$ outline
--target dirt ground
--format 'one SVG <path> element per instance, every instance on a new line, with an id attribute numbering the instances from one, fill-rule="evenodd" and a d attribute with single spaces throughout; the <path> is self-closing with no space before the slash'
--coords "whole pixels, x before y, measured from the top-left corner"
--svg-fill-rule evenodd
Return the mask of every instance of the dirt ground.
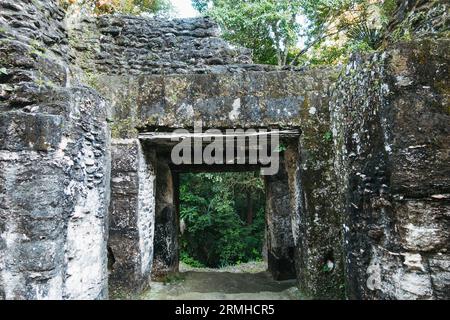
<path id="1" fill-rule="evenodd" d="M 273 280 L 268 272 L 265 264 L 261 262 L 253 262 L 251 263 L 219 269 L 197 269 L 191 268 L 185 265 L 180 265 L 180 273 L 170 277 L 164 282 L 152 282 L 151 289 L 140 296 L 140 299 L 149 300 L 301 300 L 302 297 L 296 286 L 296 280 L 280 281 Z"/>

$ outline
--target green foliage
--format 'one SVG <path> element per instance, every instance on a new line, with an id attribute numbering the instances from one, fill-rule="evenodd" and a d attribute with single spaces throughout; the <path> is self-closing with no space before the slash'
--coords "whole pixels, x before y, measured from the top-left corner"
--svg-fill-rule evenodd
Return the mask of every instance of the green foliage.
<path id="1" fill-rule="evenodd" d="M 88 9 L 97 14 L 108 14 L 119 13 L 137 15 L 145 12 L 152 13 L 157 13 L 164 12 L 170 9 L 170 0 L 60 0 L 60 4 L 65 8 L 77 4 Z"/>
<path id="2" fill-rule="evenodd" d="M 186 251 L 182 251 L 180 254 L 180 261 L 192 267 L 197 268 L 204 268 L 205 266 L 205 265 L 197 260 L 196 260 L 188 255 Z"/>
<path id="3" fill-rule="evenodd" d="M 305 0 L 303 8 L 305 16 L 309 22 L 307 33 L 306 47 L 309 47 L 308 56 L 297 61 L 300 64 L 325 65 L 343 62 L 354 52 L 366 52 L 378 49 L 381 46 L 384 34 L 384 30 L 390 17 L 384 16 L 387 14 L 391 15 L 392 8 L 392 4 L 387 5 L 386 1 L 354 0 Z"/>
<path id="4" fill-rule="evenodd" d="M 180 217 L 186 225 L 186 229 L 181 238 L 181 258 L 183 262 L 195 267 L 205 266 L 210 267 L 218 267 L 261 259 L 261 255 L 265 229 L 263 184 L 261 178 L 253 173 L 227 173 L 219 174 L 204 173 L 200 174 L 185 174 L 181 176 L 180 191 Z M 248 196 L 251 197 L 253 212 L 251 224 L 248 220 Z"/>
<path id="5" fill-rule="evenodd" d="M 323 136 L 323 140 L 324 142 L 328 142 L 332 141 L 333 137 L 333 135 L 331 131 L 327 131 Z"/>
<path id="6" fill-rule="evenodd" d="M 366 44 L 369 48 L 376 49 L 381 45 L 383 39 L 383 35 L 381 29 L 377 28 L 370 27 L 367 23 L 361 23 L 354 26 L 350 27 L 347 33 L 347 36 L 356 43 Z"/>
<path id="7" fill-rule="evenodd" d="M 328 46 L 319 46 L 314 53 L 309 57 L 305 56 L 302 64 L 319 65 L 330 65 L 335 64 L 340 61 L 341 61 L 342 57 L 348 54 L 348 47 Z"/>
<path id="8" fill-rule="evenodd" d="M 281 153 L 287 150 L 287 147 L 283 144 L 279 144 L 279 145 L 274 151 L 274 152 Z"/>
<path id="9" fill-rule="evenodd" d="M 381 18 L 383 19 L 383 23 L 385 24 L 389 23 L 390 18 L 393 16 L 397 8 L 397 0 L 383 0 L 381 6 Z"/>
<path id="10" fill-rule="evenodd" d="M 192 5 L 197 11 L 201 13 L 205 13 L 207 11 L 208 7 L 210 1 L 208 0 L 191 0 L 192 4 Z"/>
<path id="11" fill-rule="evenodd" d="M 297 17 L 299 13 L 300 0 L 249 0 L 245 1 L 237 0 L 213 0 L 209 1 L 201 0 L 193 0 L 193 5 L 201 12 L 211 16 L 219 23 L 224 32 L 224 37 L 230 41 L 253 50 L 255 62 L 262 63 L 284 65 L 286 64 L 289 51 L 294 48 L 298 38 L 299 25 L 297 21 Z"/>
<path id="12" fill-rule="evenodd" d="M 260 63 L 283 65 L 287 64 L 308 65 L 334 64 L 345 61 L 350 54 L 356 51 L 369 51 L 379 49 L 384 36 L 385 28 L 397 7 L 396 0 L 245 0 L 192 0 L 194 7 L 200 12 L 211 16 L 219 23 L 223 30 L 225 38 L 230 41 L 253 50 L 255 62 Z"/>

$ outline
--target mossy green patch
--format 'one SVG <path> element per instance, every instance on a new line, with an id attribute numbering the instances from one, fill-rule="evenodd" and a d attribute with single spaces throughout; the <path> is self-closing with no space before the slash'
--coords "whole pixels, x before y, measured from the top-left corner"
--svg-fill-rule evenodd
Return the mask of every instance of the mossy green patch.
<path id="1" fill-rule="evenodd" d="M 113 121 L 111 125 L 111 134 L 112 138 L 116 139 L 125 138 L 136 138 L 138 135 L 138 131 L 137 131 L 135 122 L 131 119 L 127 118 L 129 119 L 113 120 Z"/>

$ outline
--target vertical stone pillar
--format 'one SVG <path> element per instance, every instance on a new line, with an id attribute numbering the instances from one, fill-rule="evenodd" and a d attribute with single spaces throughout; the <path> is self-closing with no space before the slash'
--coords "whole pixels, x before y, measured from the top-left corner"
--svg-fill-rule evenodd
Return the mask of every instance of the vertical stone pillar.
<path id="1" fill-rule="evenodd" d="M 73 121 L 72 133 L 66 141 L 62 141 L 61 148 L 67 143 L 66 154 L 71 154 L 64 157 L 70 166 L 69 176 L 64 182 L 64 201 L 72 204 L 67 218 L 65 244 L 65 273 L 63 299 L 108 299 L 107 249 L 108 229 L 108 209 L 110 198 L 110 131 L 106 119 L 106 113 L 109 106 L 95 91 L 82 88 L 73 89 L 71 120 Z"/>
<path id="2" fill-rule="evenodd" d="M 289 192 L 288 177 L 284 163 L 284 157 L 280 156 L 280 167 L 279 172 L 275 175 L 265 177 L 266 189 L 266 244 L 268 268 L 274 279 L 279 280 L 295 279 L 296 275 L 294 257 L 294 241 L 292 231 L 291 215 L 292 211 Z"/>
<path id="3" fill-rule="evenodd" d="M 109 285 L 111 291 L 124 289 L 134 292 L 142 291 L 149 285 L 153 253 L 154 220 L 155 208 L 155 185 L 154 153 L 150 150 L 144 154 L 139 141 L 134 140 L 113 140 L 112 147 L 112 165 L 111 188 L 112 196 L 110 210 L 110 230 L 108 246 L 110 276 Z"/>
<path id="4" fill-rule="evenodd" d="M 167 274 L 178 271 L 179 257 L 178 239 L 179 229 L 174 189 L 174 180 L 169 165 L 170 160 L 169 155 L 162 155 L 158 154 L 156 186 L 156 200 L 155 223 L 154 258 L 152 277 L 155 281 L 164 278 Z"/>
<path id="5" fill-rule="evenodd" d="M 107 210 L 109 199 L 109 132 L 106 120 L 108 109 L 107 103 L 92 90 L 85 87 L 77 87 L 76 76 L 70 62 L 71 50 L 64 26 L 65 11 L 54 1 L 45 0 L 27 1 L 10 1 L 3 1 L 0 13 L 0 26 L 2 37 L 0 45 L 0 69 L 4 70 L 1 75 L 0 106 L 0 299 L 96 299 L 107 298 L 106 240 L 107 236 Z"/>
<path id="6" fill-rule="evenodd" d="M 56 115 L 13 113 L 0 113 L 0 297 L 6 299 L 101 299 L 108 297 L 106 260 L 107 210 L 109 199 L 109 132 L 104 112 L 107 108 L 105 102 L 94 93 L 84 88 L 72 88 L 60 92 L 62 104 L 71 115 Z"/>
<path id="7" fill-rule="evenodd" d="M 324 72 L 321 79 L 314 83 L 315 88 L 306 95 L 307 102 L 301 110 L 302 126 L 302 133 L 299 140 L 288 142 L 285 154 L 293 212 L 293 231 L 296 250 L 296 266 L 299 285 L 303 293 L 311 297 L 340 299 L 344 297 L 342 233 L 342 226 L 338 203 L 337 187 L 333 164 L 334 156 L 333 142 L 330 124 L 330 113 L 328 109 L 329 97 L 324 92 L 331 86 L 330 82 L 333 74 Z"/>
<path id="8" fill-rule="evenodd" d="M 0 299 L 62 299 L 64 278 L 64 243 L 65 239 L 64 228 L 67 219 L 63 211 L 69 207 L 64 206 L 64 170 L 53 165 L 54 153 L 48 153 L 43 150 L 39 151 L 21 144 L 22 137 L 17 136 L 14 138 L 16 146 L 7 146 L 3 135 L 0 139 Z M 60 119 L 35 116 L 34 120 L 30 117 L 29 130 L 33 131 L 38 128 L 32 123 L 41 120 L 47 121 L 51 128 L 55 128 Z M 4 115 L 0 115 L 0 127 L 9 122 L 11 136 L 24 119 L 20 118 L 6 120 Z M 58 148 L 59 137 L 50 141 L 51 133 L 47 131 L 38 138 L 48 142 L 50 147 Z"/>

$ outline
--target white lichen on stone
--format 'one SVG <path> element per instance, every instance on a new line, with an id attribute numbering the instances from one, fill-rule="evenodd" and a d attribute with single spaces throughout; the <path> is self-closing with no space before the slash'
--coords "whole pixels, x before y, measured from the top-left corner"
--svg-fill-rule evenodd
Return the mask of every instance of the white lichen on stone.
<path id="1" fill-rule="evenodd" d="M 229 114 L 229 119 L 233 121 L 233 120 L 237 120 L 239 118 L 241 105 L 241 100 L 242 99 L 238 98 L 236 99 L 235 99 L 232 105 L 232 109 Z"/>

